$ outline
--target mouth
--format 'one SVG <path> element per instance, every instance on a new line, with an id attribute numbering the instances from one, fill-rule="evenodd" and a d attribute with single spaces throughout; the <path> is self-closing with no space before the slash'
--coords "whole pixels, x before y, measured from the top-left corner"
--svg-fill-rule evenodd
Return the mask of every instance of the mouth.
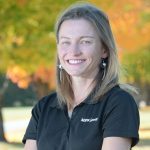
<path id="1" fill-rule="evenodd" d="M 86 59 L 71 59 L 67 60 L 68 63 L 72 65 L 80 64 L 86 61 L 84 60 Z"/>

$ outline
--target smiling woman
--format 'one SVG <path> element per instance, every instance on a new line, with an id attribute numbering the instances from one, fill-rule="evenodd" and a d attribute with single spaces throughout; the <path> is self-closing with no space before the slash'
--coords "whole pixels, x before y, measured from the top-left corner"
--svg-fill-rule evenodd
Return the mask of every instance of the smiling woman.
<path id="1" fill-rule="evenodd" d="M 102 48 L 102 44 L 97 33 L 95 29 L 91 23 L 85 19 L 76 19 L 74 20 L 68 20 L 63 22 L 60 29 L 59 34 L 58 50 L 58 54 L 60 62 L 65 71 L 72 77 L 72 80 L 77 77 L 84 78 L 95 78 L 99 70 L 99 65 L 102 57 L 103 59 L 107 57 L 107 51 Z M 72 29 L 73 26 L 73 31 Z"/>
<path id="2" fill-rule="evenodd" d="M 133 97 L 120 86 L 119 79 L 119 66 L 116 48 L 112 32 L 110 26 L 108 18 L 104 12 L 91 4 L 83 3 L 81 4 L 75 4 L 64 11 L 58 20 L 56 25 L 57 47 L 57 88 L 56 92 L 45 97 L 35 105 L 32 111 L 32 116 L 23 140 L 25 144 L 25 150 L 95 150 L 130 150 L 135 145 L 136 145 L 139 139 L 138 133 L 139 127 L 139 112 Z"/>

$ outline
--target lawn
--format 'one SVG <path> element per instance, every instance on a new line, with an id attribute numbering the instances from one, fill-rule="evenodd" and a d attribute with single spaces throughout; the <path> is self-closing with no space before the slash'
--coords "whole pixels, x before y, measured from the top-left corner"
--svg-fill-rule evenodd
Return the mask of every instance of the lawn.
<path id="1" fill-rule="evenodd" d="M 22 138 L 28 123 L 29 119 L 31 115 L 31 107 L 22 107 L 20 108 L 5 108 L 3 109 L 4 123 L 5 131 L 5 135 L 9 143 L 0 143 L 0 150 L 21 150 L 23 149 L 23 145 L 21 142 L 21 140 Z M 136 147 L 133 148 L 133 150 L 150 150 L 150 111 L 150 107 L 146 107 L 146 108 L 140 110 L 141 125 L 140 128 L 140 139 L 141 139 L 139 143 Z"/>

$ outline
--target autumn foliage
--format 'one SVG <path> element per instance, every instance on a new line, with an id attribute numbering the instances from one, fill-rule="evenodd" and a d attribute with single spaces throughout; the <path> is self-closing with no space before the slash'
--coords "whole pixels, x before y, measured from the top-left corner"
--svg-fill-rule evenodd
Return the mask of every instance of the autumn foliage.
<path id="1" fill-rule="evenodd" d="M 69 5 L 74 2 L 77 2 L 74 0 L 67 1 L 63 0 L 59 1 L 46 0 L 42 1 L 26 0 L 10 0 L 6 1 L 2 0 L 0 3 L 0 50 L 1 59 L 0 60 L 0 73 L 5 74 L 12 82 L 16 84 L 21 88 L 25 89 L 29 86 L 33 86 L 36 92 L 39 87 L 38 94 L 42 91 L 48 91 L 55 88 L 55 72 L 54 63 L 56 55 L 56 42 L 54 30 L 54 26 L 59 12 L 60 12 Z M 144 87 L 146 84 L 146 87 L 150 86 L 150 81 L 148 80 L 150 72 L 148 68 L 149 64 L 150 54 L 149 56 L 150 46 L 150 4 L 149 0 L 114 0 L 116 1 L 108 0 L 103 1 L 97 0 L 88 0 L 105 11 L 108 15 L 116 41 L 118 49 L 120 61 L 125 66 L 129 76 L 124 76 L 125 80 L 134 84 L 138 84 L 138 86 Z"/>

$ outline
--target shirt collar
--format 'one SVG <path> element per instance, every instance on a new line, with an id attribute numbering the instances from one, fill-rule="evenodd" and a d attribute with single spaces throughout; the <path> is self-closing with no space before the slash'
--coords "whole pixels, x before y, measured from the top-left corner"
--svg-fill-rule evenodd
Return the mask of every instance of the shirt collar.
<path id="1" fill-rule="evenodd" d="M 96 92 L 96 88 L 97 90 L 96 86 L 92 91 L 85 99 L 82 103 L 81 101 L 81 104 L 95 104 L 99 102 L 99 100 L 94 100 L 94 96 Z M 53 97 L 51 104 L 50 102 L 50 107 L 56 108 L 60 109 L 64 107 L 61 107 L 58 101 L 57 94 L 58 93 L 55 93 L 55 97 Z M 108 95 L 107 93 L 109 92 L 107 92 L 103 97 L 103 98 Z M 110 91 L 115 88 L 113 86 L 113 88 L 108 91 Z"/>
<path id="2" fill-rule="evenodd" d="M 50 107 L 55 108 L 61 108 L 61 105 L 60 107 L 58 100 L 56 92 L 53 97 L 50 99 L 51 101 L 49 105 Z"/>
<path id="3" fill-rule="evenodd" d="M 86 97 L 84 101 L 79 104 L 94 104 L 98 102 L 99 101 L 94 101 L 94 95 L 96 88 L 94 88 L 90 94 Z M 64 106 L 60 107 L 62 106 L 60 105 L 57 97 L 57 93 L 55 93 L 55 96 L 50 99 L 51 101 L 49 106 L 53 108 L 57 108 L 60 109 L 66 107 Z"/>
<path id="4" fill-rule="evenodd" d="M 99 102 L 102 97 L 104 100 L 108 95 L 108 93 L 111 93 L 117 86 L 117 88 L 120 86 L 116 85 L 113 87 L 109 90 L 107 90 L 109 91 L 105 93 L 100 99 L 96 100 L 94 97 L 96 92 L 97 92 L 97 85 L 92 91 L 82 103 L 89 104 L 95 104 Z"/>

